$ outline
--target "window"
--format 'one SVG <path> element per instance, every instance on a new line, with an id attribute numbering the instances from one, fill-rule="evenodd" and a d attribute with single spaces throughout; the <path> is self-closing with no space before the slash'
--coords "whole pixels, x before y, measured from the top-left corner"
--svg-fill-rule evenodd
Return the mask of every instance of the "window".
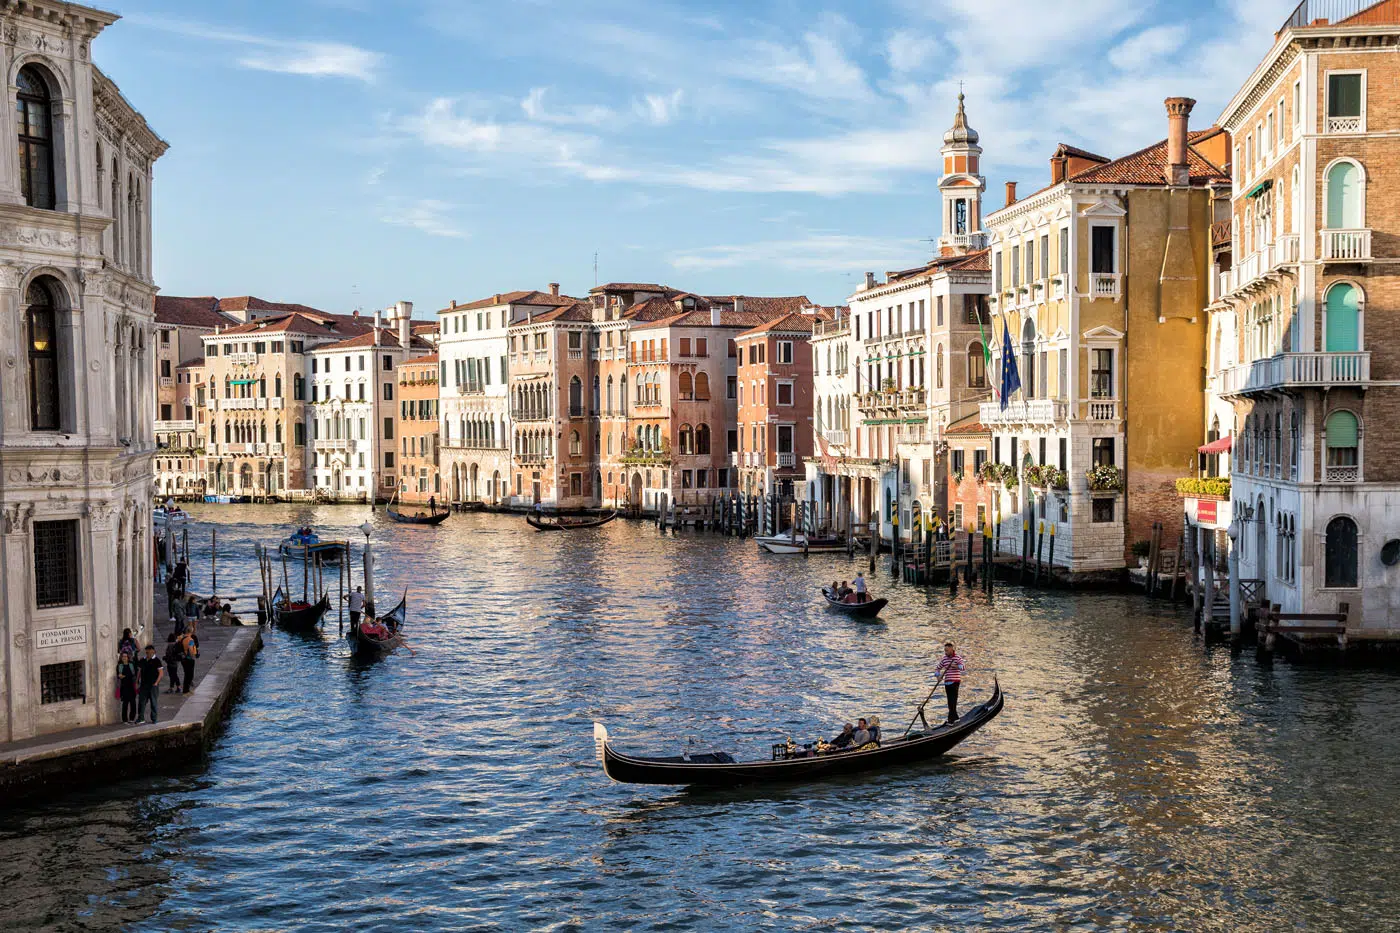
<path id="1" fill-rule="evenodd" d="M 394 440 L 394 419 L 391 417 L 385 417 L 383 420 L 383 440 Z M 391 466 L 391 463 L 386 463 L 386 466 Z"/>
<path id="2" fill-rule="evenodd" d="M 1058 438 L 1058 468 L 1062 471 L 1068 471 L 1067 443 L 1068 444 L 1067 438 Z"/>
<path id="3" fill-rule="evenodd" d="M 294 442 L 296 446 L 305 446 L 306 442 L 306 432 L 304 423 L 298 422 L 294 424 Z"/>
<path id="4" fill-rule="evenodd" d="M 1115 499 L 1109 498 L 1094 498 L 1092 502 L 1092 523 L 1111 523 L 1115 521 Z"/>
<path id="5" fill-rule="evenodd" d="M 973 464 L 974 472 L 980 474 L 981 470 L 987 459 L 987 451 L 983 448 L 976 448 L 973 454 Z"/>
<path id="6" fill-rule="evenodd" d="M 37 67 L 27 66 L 20 70 L 16 80 L 18 89 L 16 118 L 21 192 L 26 204 L 33 207 L 53 210 L 56 205 L 50 96 L 48 83 Z M 114 216 L 118 206 L 114 203 L 112 208 Z"/>
<path id="7" fill-rule="evenodd" d="M 570 454 L 573 456 L 580 456 L 582 452 L 580 432 L 576 430 L 571 432 L 570 441 Z"/>
<path id="8" fill-rule="evenodd" d="M 936 359 L 935 363 L 936 383 L 936 388 L 941 389 L 944 387 L 944 352 L 943 347 L 940 343 L 936 348 Z"/>
<path id="9" fill-rule="evenodd" d="M 61 407 L 57 318 L 52 291 L 42 279 L 35 279 L 27 289 L 27 328 L 31 429 L 37 431 L 57 431 L 61 429 Z"/>
<path id="10" fill-rule="evenodd" d="M 711 452 L 711 437 L 709 425 L 702 422 L 697 428 L 695 434 L 695 453 L 699 455 L 709 455 Z"/>
<path id="11" fill-rule="evenodd" d="M 383 401 L 393 401 L 394 397 L 393 385 L 390 381 L 383 383 Z M 360 393 L 359 400 L 364 401 L 364 386 L 362 382 L 360 385 Z"/>
<path id="12" fill-rule="evenodd" d="M 1113 349 L 1097 348 L 1092 350 L 1091 388 L 1091 396 L 1095 398 L 1112 398 L 1114 394 L 1113 365 Z"/>
<path id="13" fill-rule="evenodd" d="M 694 383 L 695 400 L 706 401 L 710 399 L 709 375 L 703 371 L 696 374 Z"/>
<path id="14" fill-rule="evenodd" d="M 1070 233 L 1069 228 L 1061 228 L 1059 235 L 1059 272 L 1064 273 L 1068 272 L 1069 264 Z"/>
<path id="15" fill-rule="evenodd" d="M 941 327 L 944 321 L 944 296 L 937 296 L 935 300 L 935 325 Z"/>
<path id="16" fill-rule="evenodd" d="M 793 343 L 790 341 L 779 341 L 777 344 L 777 363 L 782 364 L 789 364 L 793 363 Z"/>
<path id="17" fill-rule="evenodd" d="M 80 591 L 78 521 L 74 520 L 34 521 L 34 569 L 36 609 L 81 605 Z"/>
<path id="18" fill-rule="evenodd" d="M 1114 438 L 1110 437 L 1092 438 L 1092 462 L 1094 466 L 1113 466 L 1115 462 L 1115 447 Z"/>
<path id="19" fill-rule="evenodd" d="M 294 374 L 293 379 L 293 399 L 298 401 L 305 400 L 305 379 L 299 374 Z"/>
<path id="20" fill-rule="evenodd" d="M 1360 72 L 1329 73 L 1327 77 L 1326 110 L 1327 116 L 1324 127 L 1325 133 L 1352 133 L 1365 131 L 1364 86 L 1364 73 Z"/>
<path id="21" fill-rule="evenodd" d="M 1020 286 L 1021 264 L 1020 256 L 1021 250 L 1019 244 L 1012 247 L 1011 263 L 1012 281 L 1012 287 Z"/>
<path id="22" fill-rule="evenodd" d="M 1356 523 L 1347 516 L 1338 516 L 1330 520 L 1326 528 L 1325 555 L 1325 588 L 1353 588 L 1358 586 L 1358 533 Z"/>
<path id="23" fill-rule="evenodd" d="M 793 382 L 779 381 L 777 384 L 777 405 L 782 406 L 791 406 L 794 404 L 793 397 Z"/>
<path id="24" fill-rule="evenodd" d="M 995 254 L 994 271 L 994 290 L 999 294 L 1002 290 L 1003 279 L 1002 272 L 1002 254 L 999 252 Z"/>
<path id="25" fill-rule="evenodd" d="M 1098 225 L 1091 227 L 1091 272 L 1102 274 L 1111 274 L 1116 272 L 1116 259 L 1115 250 L 1116 244 L 1115 229 L 1109 226 Z"/>
<path id="26" fill-rule="evenodd" d="M 1040 272 L 1042 278 L 1048 277 L 1049 271 L 1050 241 L 1048 233 L 1040 235 Z"/>
<path id="27" fill-rule="evenodd" d="M 951 472 L 955 474 L 963 473 L 965 468 L 965 452 L 962 450 L 953 450 L 951 453 Z"/>
<path id="28" fill-rule="evenodd" d="M 727 356 L 730 358 L 736 358 L 738 355 L 737 345 L 734 339 L 729 339 L 727 342 Z"/>
<path id="29" fill-rule="evenodd" d="M 70 661 L 40 666 L 40 682 L 41 704 L 86 699 L 84 665 L 84 661 Z"/>
<path id="30" fill-rule="evenodd" d="M 385 354 L 382 359 L 382 369 L 385 371 L 393 371 L 393 361 L 392 356 Z"/>
<path id="31" fill-rule="evenodd" d="M 1359 424 L 1355 415 L 1349 411 L 1339 410 L 1331 413 L 1326 419 L 1325 428 L 1328 467 L 1355 467 L 1359 465 Z"/>
<path id="32" fill-rule="evenodd" d="M 1363 204 L 1364 182 L 1362 169 L 1357 163 L 1348 160 L 1338 162 L 1329 168 L 1326 174 L 1326 228 L 1336 230 L 1355 230 L 1365 227 Z"/>
<path id="33" fill-rule="evenodd" d="M 1327 291 L 1325 301 L 1325 350 L 1329 352 L 1353 352 L 1360 349 L 1360 314 L 1358 289 L 1347 283 L 1336 283 Z"/>
<path id="34" fill-rule="evenodd" d="M 794 427 L 791 425 L 779 425 L 777 429 L 777 452 L 781 454 L 790 454 L 794 452 Z"/>

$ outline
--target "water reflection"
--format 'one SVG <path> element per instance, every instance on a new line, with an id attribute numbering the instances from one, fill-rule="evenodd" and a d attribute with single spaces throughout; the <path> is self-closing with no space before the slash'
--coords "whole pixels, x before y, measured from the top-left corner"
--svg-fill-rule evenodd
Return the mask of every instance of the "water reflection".
<path id="1" fill-rule="evenodd" d="M 681 534 L 620 521 L 585 532 L 544 536 L 511 517 L 462 514 L 434 531 L 372 520 L 381 596 L 408 591 L 410 652 L 367 664 L 353 660 L 333 620 L 319 637 L 270 632 L 238 712 L 201 773 L 129 785 L 0 816 L 0 845 L 15 855 L 0 871 L 14 907 L 5 918 L 26 928 L 241 929 L 801 928 L 1160 929 L 1371 928 L 1400 913 L 1400 898 L 1386 882 L 1395 869 L 1397 739 L 1390 725 L 1400 686 L 1387 671 L 1302 670 L 1198 648 L 1183 617 L 1169 607 L 1115 595 L 999 592 L 991 606 L 980 592 L 913 589 L 880 574 L 873 583 L 892 603 L 876 625 L 828 612 L 816 588 L 862 567 L 840 556 L 762 557 L 748 543 Z M 698 792 L 608 784 L 593 754 L 592 721 L 605 720 L 620 747 L 673 752 L 692 734 L 698 743 L 762 758 L 773 740 L 833 734 L 842 721 L 877 713 L 888 732 L 904 730 L 947 637 L 956 641 L 972 672 L 963 705 L 978 703 L 998 675 L 1008 695 L 1006 712 L 955 754 L 933 764 L 809 786 Z M 252 542 L 271 543 L 301 522 L 353 542 L 356 581 L 366 510 L 344 507 L 207 507 L 197 514 L 219 519 L 220 591 L 255 592 Z M 197 591 L 208 588 L 209 525 L 192 527 Z"/>

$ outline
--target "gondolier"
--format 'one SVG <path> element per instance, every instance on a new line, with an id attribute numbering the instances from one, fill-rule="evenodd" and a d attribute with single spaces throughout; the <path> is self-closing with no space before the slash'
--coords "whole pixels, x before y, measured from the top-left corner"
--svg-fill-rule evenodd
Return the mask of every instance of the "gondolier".
<path id="1" fill-rule="evenodd" d="M 948 722 L 953 723 L 958 720 L 957 703 L 961 680 L 965 671 L 965 665 L 961 656 L 956 652 L 954 644 L 950 641 L 944 644 L 945 653 L 935 668 L 935 678 L 941 677 L 945 685 L 948 705 Z"/>
<path id="2" fill-rule="evenodd" d="M 350 618 L 350 624 L 352 629 L 358 626 L 364 608 L 365 600 L 362 586 L 357 586 L 354 591 L 346 596 Z"/>

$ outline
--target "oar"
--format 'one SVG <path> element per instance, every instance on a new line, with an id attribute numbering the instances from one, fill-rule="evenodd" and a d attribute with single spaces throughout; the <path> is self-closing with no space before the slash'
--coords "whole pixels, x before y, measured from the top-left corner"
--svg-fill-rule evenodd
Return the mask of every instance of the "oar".
<path id="1" fill-rule="evenodd" d="M 919 719 L 927 703 L 934 697 L 943 678 L 945 672 L 940 672 L 931 691 L 924 701 L 916 708 L 916 713 L 901 737 L 907 736 L 912 729 L 914 722 Z"/>

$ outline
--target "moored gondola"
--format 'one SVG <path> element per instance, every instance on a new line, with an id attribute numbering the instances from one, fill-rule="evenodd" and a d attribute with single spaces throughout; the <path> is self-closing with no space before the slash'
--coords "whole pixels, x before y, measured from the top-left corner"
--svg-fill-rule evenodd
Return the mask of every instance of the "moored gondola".
<path id="1" fill-rule="evenodd" d="M 548 518 L 537 512 L 526 513 L 526 520 L 528 524 L 540 531 L 570 531 L 597 527 L 607 524 L 617 517 L 616 509 L 599 516 L 576 517 L 564 516 L 552 516 Z"/>
<path id="2" fill-rule="evenodd" d="M 821 592 L 829 607 L 833 609 L 855 617 L 870 618 L 878 615 L 888 602 L 886 598 L 868 599 L 863 602 L 849 603 L 835 597 L 828 587 L 823 587 Z"/>
<path id="3" fill-rule="evenodd" d="M 330 607 L 329 595 L 324 595 L 314 604 L 290 601 L 280 588 L 273 600 L 274 620 L 279 627 L 291 630 L 309 631 L 317 627 Z"/>
<path id="4" fill-rule="evenodd" d="M 811 537 L 799 534 L 757 537 L 753 539 L 760 549 L 775 554 L 833 553 L 847 550 L 845 543 L 835 536 Z"/>
<path id="5" fill-rule="evenodd" d="M 388 635 L 380 635 L 362 630 L 364 626 L 352 626 L 348 636 L 354 656 L 363 660 L 373 660 L 388 654 L 404 644 L 402 631 L 406 617 L 406 600 L 407 590 L 404 597 L 396 607 L 377 618 L 387 631 Z"/>
<path id="6" fill-rule="evenodd" d="M 725 751 L 663 757 L 630 756 L 614 750 L 605 726 L 595 722 L 595 740 L 601 744 L 604 771 L 612 780 L 624 783 L 661 784 L 724 787 L 761 783 L 783 783 L 818 780 L 836 776 L 891 768 L 917 763 L 942 755 L 975 733 L 1000 713 L 1005 701 L 997 684 L 990 698 L 954 722 L 887 740 L 877 746 L 867 746 L 855 751 L 815 751 L 799 747 L 791 754 L 782 746 L 774 746 L 773 760 L 737 761 Z"/>
<path id="7" fill-rule="evenodd" d="M 451 514 L 447 511 L 441 511 L 425 514 L 420 512 L 412 515 L 399 512 L 391 507 L 386 507 L 386 515 L 393 521 L 404 524 L 436 526 L 445 521 Z"/>

